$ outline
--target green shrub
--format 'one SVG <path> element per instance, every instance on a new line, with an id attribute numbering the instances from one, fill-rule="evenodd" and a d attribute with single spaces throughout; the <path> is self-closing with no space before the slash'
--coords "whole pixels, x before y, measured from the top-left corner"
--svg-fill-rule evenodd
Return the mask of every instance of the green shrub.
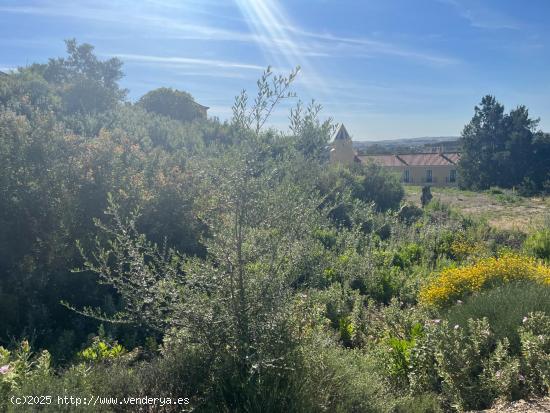
<path id="1" fill-rule="evenodd" d="M 7 402 L 8 396 L 11 392 L 16 391 L 22 387 L 26 381 L 37 378 L 42 379 L 46 379 L 51 375 L 50 364 L 51 358 L 49 353 L 45 351 L 37 355 L 33 353 L 27 340 L 23 340 L 15 351 L 9 351 L 0 345 L 0 410 L 9 406 Z"/>
<path id="2" fill-rule="evenodd" d="M 529 393 L 538 396 L 547 395 L 550 388 L 550 316 L 540 312 L 536 313 L 530 313 L 524 320 L 523 325 L 519 330 L 521 340 L 523 381 Z"/>
<path id="3" fill-rule="evenodd" d="M 411 351 L 414 347 L 417 339 L 421 337 L 422 333 L 422 325 L 419 323 L 415 323 L 407 335 L 408 336 L 403 338 L 391 336 L 386 339 L 384 344 L 389 348 L 386 359 L 386 370 L 393 381 L 397 384 L 406 383 L 410 367 L 410 361 Z"/>
<path id="4" fill-rule="evenodd" d="M 398 400 L 396 405 L 392 411 L 392 413 L 442 413 L 443 411 L 439 401 L 437 395 L 432 393 L 427 393 L 422 395 L 405 397 Z"/>
<path id="5" fill-rule="evenodd" d="M 401 268 L 411 267 L 412 265 L 419 264 L 424 254 L 424 248 L 420 244 L 416 243 L 411 243 L 400 246 L 399 251 L 394 254 L 392 261 L 392 265 L 397 266 Z"/>
<path id="6" fill-rule="evenodd" d="M 327 200 L 334 201 L 335 193 L 343 194 L 347 192 L 351 194 L 351 198 L 368 204 L 374 203 L 377 211 L 398 210 L 405 193 L 403 187 L 397 178 L 383 169 L 378 165 L 370 163 L 371 164 L 356 164 L 352 168 L 332 167 L 327 170 L 326 174 L 320 177 L 318 184 L 321 193 L 328 196 Z M 341 221 L 345 221 L 347 212 L 350 206 L 340 205 L 338 214 L 334 217 Z"/>
<path id="7" fill-rule="evenodd" d="M 501 188 L 497 187 L 491 187 L 486 191 L 489 193 L 494 195 L 503 194 L 504 192 Z"/>
<path id="8" fill-rule="evenodd" d="M 533 233 L 525 240 L 524 247 L 526 252 L 538 258 L 550 261 L 550 229 L 545 229 Z"/>
<path id="9" fill-rule="evenodd" d="M 126 351 L 123 346 L 116 342 L 110 342 L 99 337 L 94 337 L 90 346 L 79 352 L 78 356 L 83 360 L 89 362 L 95 362 L 117 358 L 124 354 Z"/>
<path id="10" fill-rule="evenodd" d="M 354 186 L 353 193 L 354 196 L 364 201 L 373 201 L 379 210 L 384 211 L 391 209 L 397 210 L 404 196 L 404 189 L 398 178 L 391 174 L 385 171 L 379 166 L 375 164 L 359 165 L 358 167 L 360 174 L 357 181 L 358 185 Z"/>
<path id="11" fill-rule="evenodd" d="M 347 316 L 345 316 L 339 319 L 339 328 L 340 336 L 344 344 L 348 344 L 351 340 L 354 333 L 354 326 L 352 322 L 351 317 Z"/>
<path id="12" fill-rule="evenodd" d="M 450 325 L 459 325 L 465 329 L 469 319 L 476 319 L 487 318 L 496 340 L 509 339 L 512 353 L 517 355 L 520 350 L 520 340 L 517 330 L 522 324 L 522 320 L 528 313 L 539 311 L 550 314 L 550 286 L 527 282 L 520 282 L 503 285 L 466 298 L 462 304 L 456 304 L 441 314 L 442 318 L 446 319 Z"/>
<path id="13" fill-rule="evenodd" d="M 388 411 L 391 401 L 391 395 L 387 389 L 383 377 L 377 367 L 375 360 L 358 350 L 344 349 L 318 342 L 307 345 L 304 349 L 304 368 L 302 372 L 303 397 L 308 400 L 309 407 L 307 411 L 316 412 L 322 411 L 347 413 L 351 412 L 364 413 Z"/>
<path id="14" fill-rule="evenodd" d="M 537 183 L 530 178 L 528 177 L 524 177 L 523 181 L 518 185 L 518 194 L 524 197 L 529 197 L 535 195 L 538 191 Z"/>
<path id="15" fill-rule="evenodd" d="M 415 205 L 410 203 L 404 203 L 399 210 L 397 214 L 398 219 L 402 222 L 410 224 L 420 219 L 423 215 L 423 210 Z"/>
<path id="16" fill-rule="evenodd" d="M 409 376 L 410 390 L 413 395 L 420 395 L 432 392 L 440 393 L 446 407 L 461 411 L 469 409 L 482 409 L 492 404 L 496 398 L 511 400 L 547 395 L 550 387 L 550 316 L 540 312 L 526 314 L 517 330 L 520 342 L 520 351 L 515 353 L 511 350 L 508 338 L 496 341 L 487 319 L 479 320 L 468 320 L 468 325 L 465 329 L 458 325 L 452 326 L 445 320 L 433 320 L 426 325 L 423 333 L 410 353 L 410 367 Z"/>
<path id="17" fill-rule="evenodd" d="M 510 204 L 517 203 L 521 201 L 521 197 L 512 193 L 506 192 L 499 194 L 495 195 L 495 197 L 498 201 L 502 203 L 506 203 Z"/>
<path id="18" fill-rule="evenodd" d="M 105 412 L 113 411 L 109 406 L 91 406 L 82 404 L 77 407 L 69 403 L 65 404 L 58 403 L 58 397 L 62 398 L 66 397 L 82 398 L 100 394 L 109 397 L 112 393 L 103 393 L 104 388 L 100 388 L 94 384 L 92 378 L 95 374 L 95 371 L 87 369 L 84 365 L 77 365 L 59 373 L 40 377 L 30 377 L 19 387 L 12 390 L 10 396 L 18 397 L 47 395 L 52 397 L 52 404 L 40 405 L 40 411 L 48 413 L 71 412 L 77 411 L 86 413 Z M 33 405 L 18 406 L 10 403 L 6 407 L 6 412 L 11 413 L 29 412 L 29 413 L 37 411 Z M 108 375 L 102 375 L 102 383 L 111 383 Z"/>
<path id="19" fill-rule="evenodd" d="M 453 212 L 452 211 L 451 207 L 447 204 L 436 198 L 431 201 L 427 204 L 425 208 L 425 212 L 431 217 L 441 218 L 441 216 L 450 217 Z"/>
<path id="20" fill-rule="evenodd" d="M 521 397 L 521 377 L 520 370 L 521 366 L 517 357 L 511 356 L 509 348 L 509 342 L 507 338 L 503 338 L 497 345 L 494 351 L 484 363 L 484 370 L 481 376 L 481 386 L 487 389 L 487 393 L 493 398 L 497 398 L 507 400 L 515 400 Z"/>
<path id="21" fill-rule="evenodd" d="M 520 250 L 526 238 L 526 234 L 518 230 L 500 229 L 489 227 L 488 230 L 483 239 L 486 243 L 489 250 L 496 254 L 505 249 Z"/>
<path id="22" fill-rule="evenodd" d="M 322 243 L 325 248 L 329 249 L 334 247 L 336 243 L 337 239 L 337 235 L 338 235 L 335 230 L 332 230 L 320 228 L 321 229 L 318 229 L 313 232 L 313 236 Z"/>
<path id="23" fill-rule="evenodd" d="M 470 320 L 466 329 L 456 326 L 450 327 L 447 321 L 443 321 L 426 325 L 424 334 L 418 339 L 418 343 L 411 352 L 411 371 L 409 377 L 411 388 L 415 394 L 433 391 L 440 391 L 448 404 L 459 410 L 473 409 L 489 405 L 492 400 L 480 383 L 480 375 L 482 371 L 482 361 L 489 355 L 492 342 L 492 337 L 487 320 Z"/>

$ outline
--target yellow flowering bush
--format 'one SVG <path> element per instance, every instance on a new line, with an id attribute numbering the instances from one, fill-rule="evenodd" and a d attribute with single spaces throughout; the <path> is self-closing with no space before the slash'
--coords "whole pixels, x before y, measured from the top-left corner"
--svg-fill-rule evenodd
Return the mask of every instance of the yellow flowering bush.
<path id="1" fill-rule="evenodd" d="M 512 253 L 508 253 L 501 256 L 482 259 L 472 265 L 456 268 L 451 268 L 444 270 L 433 280 L 421 290 L 419 296 L 420 302 L 426 305 L 440 307 L 460 299 L 469 294 L 481 291 L 495 285 L 517 281 L 532 281 L 550 285 L 550 267 L 533 258 Z"/>

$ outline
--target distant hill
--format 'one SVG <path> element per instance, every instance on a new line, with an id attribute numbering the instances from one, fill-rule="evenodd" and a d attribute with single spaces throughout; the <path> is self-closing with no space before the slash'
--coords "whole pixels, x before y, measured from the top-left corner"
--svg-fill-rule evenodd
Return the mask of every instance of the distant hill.
<path id="1" fill-rule="evenodd" d="M 442 137 L 425 137 L 409 138 L 391 139 L 371 141 L 354 141 L 353 144 L 355 149 L 360 153 L 378 154 L 385 153 L 400 153 L 423 152 L 432 152 L 437 151 L 439 147 L 448 152 L 460 150 L 458 142 L 459 137 L 455 136 L 444 136 Z"/>

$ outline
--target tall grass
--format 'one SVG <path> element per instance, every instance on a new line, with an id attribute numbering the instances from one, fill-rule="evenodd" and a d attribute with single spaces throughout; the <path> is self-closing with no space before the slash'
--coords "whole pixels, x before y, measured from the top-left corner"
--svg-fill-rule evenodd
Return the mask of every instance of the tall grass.
<path id="1" fill-rule="evenodd" d="M 547 228 L 533 233 L 525 240 L 524 247 L 526 252 L 538 258 L 543 259 L 550 262 L 550 226 Z"/>

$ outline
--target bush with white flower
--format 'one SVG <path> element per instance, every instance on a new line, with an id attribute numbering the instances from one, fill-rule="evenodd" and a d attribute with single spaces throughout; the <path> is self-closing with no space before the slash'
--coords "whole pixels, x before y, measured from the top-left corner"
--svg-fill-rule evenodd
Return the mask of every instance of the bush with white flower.
<path id="1" fill-rule="evenodd" d="M 13 390 L 18 388 L 27 379 L 38 376 L 46 376 L 50 374 L 50 362 L 51 358 L 48 351 L 44 351 L 37 355 L 32 353 L 30 346 L 27 340 L 23 340 L 15 351 L 9 351 L 0 345 L 0 411 L 4 407 L 3 403 L 7 400 L 7 395 Z"/>
<path id="2" fill-rule="evenodd" d="M 521 350 L 519 354 L 512 353 L 508 339 L 496 340 L 491 330 L 487 319 L 475 320 L 470 319 L 467 328 L 463 328 L 458 325 L 451 326 L 446 320 L 431 320 L 425 324 L 422 335 L 416 338 L 415 346 L 410 350 L 409 387 L 412 394 L 417 395 L 429 392 L 440 393 L 447 407 L 460 411 L 483 408 L 489 406 L 497 399 L 512 400 L 524 397 L 547 396 L 550 388 L 550 316 L 536 311 L 524 317 L 519 331 Z"/>

